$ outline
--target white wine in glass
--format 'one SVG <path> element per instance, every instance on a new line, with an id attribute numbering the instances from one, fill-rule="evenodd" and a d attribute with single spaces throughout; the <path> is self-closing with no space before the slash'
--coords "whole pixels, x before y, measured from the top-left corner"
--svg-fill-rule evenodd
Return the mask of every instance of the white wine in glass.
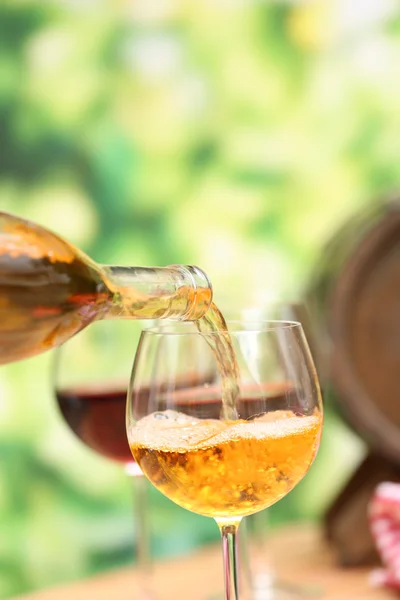
<path id="1" fill-rule="evenodd" d="M 157 489 L 179 505 L 198 514 L 214 518 L 220 530 L 223 544 L 225 600 L 239 600 L 240 588 L 237 569 L 236 534 L 242 518 L 268 507 L 289 493 L 307 472 L 317 454 L 322 428 L 322 405 L 317 375 L 301 325 L 296 322 L 262 322 L 228 323 L 229 337 L 226 330 L 200 332 L 193 323 L 165 324 L 142 333 L 133 368 L 128 395 L 127 414 L 127 432 L 133 456 L 144 473 Z M 229 397 L 229 412 L 224 405 L 227 386 L 220 363 L 218 367 L 213 355 L 219 336 L 229 339 L 237 364 L 234 370 L 238 377 L 234 411 Z M 177 384 L 186 373 L 195 374 L 197 381 L 206 380 L 203 384 L 178 389 Z M 273 402 L 278 388 L 283 396 L 278 410 Z M 150 390 L 145 396 L 142 389 Z"/>

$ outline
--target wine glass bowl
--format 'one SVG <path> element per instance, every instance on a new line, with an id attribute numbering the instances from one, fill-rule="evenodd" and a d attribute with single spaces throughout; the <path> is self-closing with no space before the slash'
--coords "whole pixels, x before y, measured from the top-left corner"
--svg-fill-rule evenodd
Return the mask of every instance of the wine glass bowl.
<path id="1" fill-rule="evenodd" d="M 129 360 L 132 350 L 132 342 L 138 335 L 137 324 L 130 323 L 123 328 L 112 322 L 97 323 L 89 330 L 70 340 L 54 352 L 53 386 L 61 416 L 74 434 L 87 447 L 104 457 L 121 464 L 128 464 L 134 462 L 127 439 L 125 424 L 126 395 L 129 379 Z"/>
<path id="2" fill-rule="evenodd" d="M 108 384 L 66 388 L 57 390 L 56 394 L 59 408 L 64 420 L 75 434 L 85 445 L 104 457 L 122 464 L 128 464 L 132 462 L 133 458 L 126 440 L 125 419 L 126 392 L 122 383 L 118 385 Z"/>
<path id="3" fill-rule="evenodd" d="M 184 508 L 215 519 L 221 531 L 225 550 L 230 547 L 241 518 L 266 508 L 286 495 L 306 474 L 317 453 L 322 427 L 322 404 L 315 368 L 300 324 L 295 322 L 228 322 L 230 340 L 237 362 L 239 392 L 234 403 L 226 401 L 227 381 L 214 359 L 213 350 L 220 335 L 228 336 L 227 331 L 200 332 L 191 323 L 165 324 L 142 333 L 131 377 L 127 405 L 127 432 L 133 456 L 148 479 L 166 496 Z M 232 574 L 225 572 L 226 598 L 238 598 L 237 583 L 228 584 Z M 178 385 L 188 368 L 197 384 L 185 387 Z M 147 389 L 145 402 L 142 389 Z M 233 585 L 236 595 L 231 596 Z"/>

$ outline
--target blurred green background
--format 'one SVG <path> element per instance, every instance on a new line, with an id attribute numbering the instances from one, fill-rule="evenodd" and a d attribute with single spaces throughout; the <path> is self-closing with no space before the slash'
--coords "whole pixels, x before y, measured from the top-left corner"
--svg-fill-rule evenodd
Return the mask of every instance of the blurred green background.
<path id="1" fill-rule="evenodd" d="M 100 262 L 129 265 L 198 264 L 211 276 L 216 300 L 222 307 L 253 306 L 300 297 L 330 235 L 353 213 L 362 211 L 399 185 L 400 175 L 400 21 L 396 2 L 389 0 L 289 2 L 226 0 L 190 2 L 175 0 L 59 0 L 45 1 L 3 0 L 0 6 L 0 209 L 30 218 L 63 235 Z M 132 561 L 136 541 L 131 484 L 121 468 L 87 450 L 65 427 L 55 405 L 50 379 L 51 353 L 0 369 L 0 597 L 73 580 Z M 294 519 L 318 519 L 363 452 L 363 446 L 329 408 L 321 454 L 306 479 L 270 512 L 273 527 Z M 152 517 L 155 534 L 153 550 L 158 557 L 182 553 L 219 536 L 213 523 L 182 510 L 151 490 Z M 136 344 L 140 325 L 132 329 L 132 349 Z"/>

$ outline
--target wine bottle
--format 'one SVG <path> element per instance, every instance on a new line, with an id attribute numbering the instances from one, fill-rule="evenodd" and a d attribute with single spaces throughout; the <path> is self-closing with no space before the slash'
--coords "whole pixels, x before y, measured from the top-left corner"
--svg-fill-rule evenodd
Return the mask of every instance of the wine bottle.
<path id="1" fill-rule="evenodd" d="M 115 318 L 197 320 L 205 314 L 212 301 L 212 289 L 208 276 L 196 266 L 173 265 L 166 267 L 124 267 L 99 265 L 78 249 L 57 235 L 34 223 L 0 211 L 0 364 L 16 361 L 38 354 L 61 344 L 92 322 L 102 319 Z"/>

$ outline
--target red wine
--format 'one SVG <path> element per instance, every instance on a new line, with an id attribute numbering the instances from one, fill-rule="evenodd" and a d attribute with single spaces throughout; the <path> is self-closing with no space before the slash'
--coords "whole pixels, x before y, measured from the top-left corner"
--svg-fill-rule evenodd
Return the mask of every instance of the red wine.
<path id="1" fill-rule="evenodd" d="M 126 404 L 127 392 L 125 386 L 116 382 L 113 387 L 110 383 L 104 385 L 98 384 L 90 386 L 89 385 L 56 391 L 56 395 L 60 410 L 66 422 L 78 438 L 91 449 L 106 457 L 119 462 L 128 463 L 134 462 L 129 446 L 126 433 Z M 199 375 L 195 373 L 190 373 L 175 382 L 175 390 L 185 389 L 188 393 L 197 386 L 211 381 L 211 375 Z M 140 402 L 146 410 L 150 391 L 143 387 L 140 391 Z M 166 385 L 161 383 L 159 389 L 164 390 Z M 183 405 L 188 404 L 183 395 Z"/>
<path id="2" fill-rule="evenodd" d="M 115 461 L 126 463 L 133 462 L 133 458 L 127 441 L 125 419 L 126 399 L 126 389 L 107 389 L 83 387 L 69 390 L 58 390 L 56 394 L 61 413 L 71 429 L 81 441 L 93 450 L 102 455 Z"/>

